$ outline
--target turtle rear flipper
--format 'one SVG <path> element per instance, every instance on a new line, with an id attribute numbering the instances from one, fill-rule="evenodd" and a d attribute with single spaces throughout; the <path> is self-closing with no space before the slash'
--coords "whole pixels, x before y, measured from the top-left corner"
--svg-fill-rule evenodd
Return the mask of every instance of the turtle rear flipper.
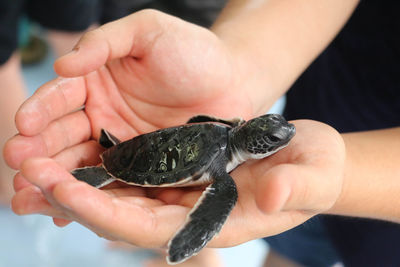
<path id="1" fill-rule="evenodd" d="M 215 182 L 207 187 L 191 212 L 189 213 L 187 221 L 183 227 L 171 240 L 168 247 L 168 251 L 167 262 L 171 264 L 176 264 L 181 262 L 198 253 L 220 230 L 237 201 L 237 190 L 234 182 L 230 175 L 226 173 L 222 173 L 215 177 Z"/>
<path id="2" fill-rule="evenodd" d="M 108 174 L 106 170 L 102 167 L 98 167 L 92 166 L 94 167 L 89 167 L 79 168 L 72 170 L 71 174 L 78 180 L 83 181 L 97 188 L 100 188 L 116 180 L 114 178 Z"/>

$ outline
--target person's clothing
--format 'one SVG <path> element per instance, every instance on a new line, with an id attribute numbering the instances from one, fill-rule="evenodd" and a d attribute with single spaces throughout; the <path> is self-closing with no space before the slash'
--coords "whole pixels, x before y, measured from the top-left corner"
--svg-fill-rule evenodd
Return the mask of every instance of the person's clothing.
<path id="1" fill-rule="evenodd" d="M 25 14 L 32 20 L 49 29 L 55 30 L 76 32 L 85 30 L 91 25 L 95 23 L 103 24 L 123 17 L 135 12 L 148 8 L 157 9 L 198 25 L 206 27 L 210 26 L 224 6 L 227 0 L 74 0 L 64 1 L 42 0 L 0 0 L 0 65 L 5 63 L 16 49 L 18 44 L 18 24 L 22 15 Z"/>
<path id="2" fill-rule="evenodd" d="M 340 132 L 360 131 L 400 126 L 400 20 L 398 12 L 400 7 L 400 3 L 393 1 L 361 1 L 355 12 L 341 32 L 332 43 L 305 72 L 297 81 L 287 95 L 287 104 L 285 112 L 289 119 L 306 118 L 324 122 L 332 126 Z"/>
<path id="3" fill-rule="evenodd" d="M 74 0 L 64 1 L 42 0 L 0 0 L 0 65 L 4 64 L 10 57 L 17 48 L 18 44 L 18 26 L 22 15 L 26 15 L 32 20 L 47 28 L 54 30 L 69 31 L 73 32 L 82 31 L 86 29 L 98 19 L 99 7 L 97 0 Z"/>
<path id="4" fill-rule="evenodd" d="M 400 5 L 397 1 L 361 1 L 358 7 L 344 28 L 330 45 L 312 64 L 296 82 L 287 94 L 287 102 L 284 114 L 288 120 L 303 118 L 315 120 L 329 124 L 340 132 L 349 132 L 379 129 L 400 126 L 400 21 L 398 13 Z M 337 254 L 345 266 L 400 266 L 400 225 L 381 221 L 335 216 L 319 216 L 323 229 Z M 295 261 L 300 259 L 295 256 L 302 251 L 301 244 L 307 245 L 311 241 L 307 238 L 315 239 L 315 235 L 304 235 L 304 231 L 314 231 L 305 226 L 294 229 L 282 234 L 282 242 L 274 248 L 275 242 L 271 248 L 282 252 L 282 248 L 291 249 L 282 253 Z M 319 258 L 319 250 L 306 250 L 310 257 Z M 303 263 L 301 258 L 299 263 L 309 266 L 329 266 L 329 262 L 311 265 Z M 297 248 L 291 248 L 290 242 L 298 244 Z M 314 233 L 318 233 L 320 229 L 315 229 Z M 274 239 L 280 239 L 278 234 Z"/>
<path id="5" fill-rule="evenodd" d="M 182 19 L 204 27 L 210 27 L 228 0 L 134 0 L 136 1 L 128 0 L 102 0 L 102 9 L 103 11 L 100 20 L 102 24 L 140 10 L 149 8 L 158 10 L 173 15 Z"/>
<path id="6" fill-rule="evenodd" d="M 309 267 L 332 266 L 341 261 L 338 253 L 332 244 L 326 231 L 324 226 L 319 217 L 314 217 L 303 224 L 281 234 L 264 238 L 267 242 L 270 248 L 279 254 L 303 266 Z"/>

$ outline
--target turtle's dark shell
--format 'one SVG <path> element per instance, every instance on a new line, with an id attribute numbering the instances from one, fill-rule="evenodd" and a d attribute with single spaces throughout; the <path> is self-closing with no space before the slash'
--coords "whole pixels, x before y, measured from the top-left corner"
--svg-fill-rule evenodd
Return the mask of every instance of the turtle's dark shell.
<path id="1" fill-rule="evenodd" d="M 102 155 L 104 169 L 114 177 L 127 183 L 142 185 L 158 185 L 176 184 L 189 177 L 190 182 L 194 182 L 201 177 L 203 173 L 220 153 L 225 153 L 228 137 L 229 126 L 215 123 L 206 123 L 202 124 L 190 124 L 161 130 L 138 136 L 130 140 L 123 142 L 108 149 Z"/>

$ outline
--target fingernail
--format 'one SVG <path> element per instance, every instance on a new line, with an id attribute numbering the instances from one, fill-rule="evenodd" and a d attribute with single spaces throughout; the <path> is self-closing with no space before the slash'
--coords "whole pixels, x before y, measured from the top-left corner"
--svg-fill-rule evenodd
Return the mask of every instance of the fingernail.
<path id="1" fill-rule="evenodd" d="M 69 55 L 70 54 L 74 54 L 78 52 L 80 50 L 80 46 L 78 44 L 74 46 L 72 50 L 67 54 Z"/>

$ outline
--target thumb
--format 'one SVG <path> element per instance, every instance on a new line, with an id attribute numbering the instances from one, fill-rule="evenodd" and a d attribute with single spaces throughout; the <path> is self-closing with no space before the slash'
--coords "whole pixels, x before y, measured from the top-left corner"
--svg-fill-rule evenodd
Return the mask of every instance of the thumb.
<path id="1" fill-rule="evenodd" d="M 333 205 L 339 194 L 341 188 L 339 179 L 335 179 L 328 171 L 323 171 L 317 166 L 289 164 L 284 164 L 266 173 L 259 181 L 256 200 L 259 208 L 267 213 L 280 211 L 299 210 L 313 212 L 321 212 L 327 210 Z"/>
<path id="2" fill-rule="evenodd" d="M 110 60 L 129 56 L 138 59 L 143 57 L 154 42 L 164 31 L 167 23 L 173 17 L 158 11 L 152 10 L 144 10 L 104 25 L 94 30 L 85 33 L 71 52 L 61 57 L 55 62 L 54 67 L 57 74 L 64 77 L 74 77 L 84 75 L 96 70 Z"/>

